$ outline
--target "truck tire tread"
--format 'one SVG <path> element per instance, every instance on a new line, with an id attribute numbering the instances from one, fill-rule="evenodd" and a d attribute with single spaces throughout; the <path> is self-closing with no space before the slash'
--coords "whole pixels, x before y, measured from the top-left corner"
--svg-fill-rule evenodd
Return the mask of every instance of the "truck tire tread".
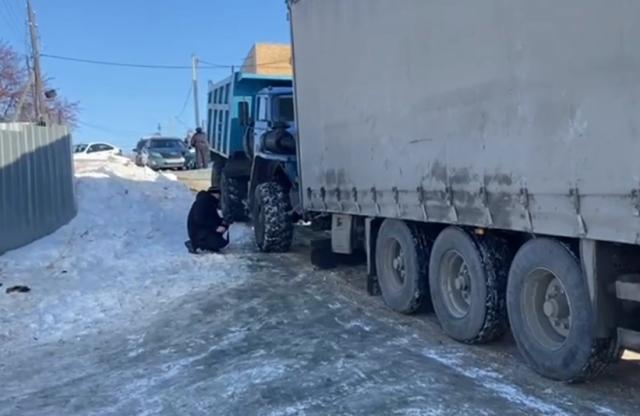
<path id="1" fill-rule="evenodd" d="M 550 238 L 538 238 L 525 244 L 516 255 L 510 271 L 507 301 L 512 332 L 521 353 L 530 366 L 538 373 L 548 378 L 569 383 L 578 383 L 590 380 L 602 373 L 610 363 L 614 361 L 619 354 L 619 348 L 615 338 L 596 338 L 593 326 L 594 313 L 591 308 L 588 292 L 578 257 L 565 243 Z M 543 348 L 529 331 L 520 300 L 523 284 L 530 276 L 527 272 L 542 266 L 553 272 L 559 270 L 564 271 L 561 280 L 567 294 L 574 306 L 570 332 L 561 348 L 552 350 Z"/>
<path id="2" fill-rule="evenodd" d="M 387 220 L 381 225 L 376 246 L 376 256 L 378 279 L 384 301 L 394 311 L 405 314 L 411 314 L 420 309 L 429 298 L 428 293 L 428 264 L 431 242 L 424 230 L 417 225 L 397 220 Z M 393 290 L 388 280 L 394 278 L 386 272 L 384 247 L 381 242 L 386 238 L 393 238 L 401 244 L 403 250 L 407 251 L 410 267 L 405 281 L 399 289 Z"/>
<path id="3" fill-rule="evenodd" d="M 293 238 L 293 224 L 290 218 L 289 212 L 291 209 L 288 199 L 282 187 L 278 184 L 274 182 L 268 182 L 260 185 L 256 188 L 256 196 L 254 222 L 263 222 L 259 224 L 255 224 L 256 227 L 263 227 L 265 228 L 261 239 L 256 232 L 256 243 L 261 252 L 286 252 L 290 249 Z M 262 207 L 262 216 L 259 215 L 259 207 Z"/>
<path id="4" fill-rule="evenodd" d="M 247 221 L 248 217 L 247 209 L 244 201 L 246 193 L 245 189 L 247 185 L 246 182 L 241 179 L 228 177 L 223 171 L 221 178 L 221 205 L 224 219 L 227 223 L 242 222 Z"/>
<path id="5" fill-rule="evenodd" d="M 432 302 L 440 323 L 447 334 L 458 341 L 467 344 L 481 344 L 490 342 L 500 338 L 507 332 L 508 324 L 505 298 L 508 274 L 508 266 L 511 258 L 507 243 L 498 237 L 491 235 L 481 237 L 477 236 L 457 227 L 448 227 L 437 237 L 433 247 L 429 273 Z M 472 288 L 471 302 L 467 315 L 461 318 L 451 315 L 447 307 L 441 289 L 439 271 L 443 256 L 453 248 L 459 253 L 466 253 L 462 256 L 468 267 L 481 275 L 484 288 L 483 310 L 479 310 L 481 299 L 474 299 L 474 294 L 473 285 L 478 283 L 471 280 Z M 473 322 L 479 316 L 484 316 L 481 322 Z"/>

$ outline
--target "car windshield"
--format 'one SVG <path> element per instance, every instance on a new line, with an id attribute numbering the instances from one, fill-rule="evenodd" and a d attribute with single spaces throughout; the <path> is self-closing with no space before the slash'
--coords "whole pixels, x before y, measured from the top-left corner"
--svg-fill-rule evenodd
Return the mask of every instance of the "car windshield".
<path id="1" fill-rule="evenodd" d="M 294 113 L 293 96 L 281 96 L 276 100 L 277 104 L 278 121 L 283 122 L 289 123 L 294 121 Z"/>
<path id="2" fill-rule="evenodd" d="M 150 141 L 149 147 L 153 149 L 182 149 L 183 145 L 182 141 L 178 139 L 155 139 Z"/>

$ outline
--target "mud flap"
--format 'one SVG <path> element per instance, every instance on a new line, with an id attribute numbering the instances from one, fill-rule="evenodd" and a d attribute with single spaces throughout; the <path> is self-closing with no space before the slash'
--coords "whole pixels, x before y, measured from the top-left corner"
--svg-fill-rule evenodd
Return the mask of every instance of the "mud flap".
<path id="1" fill-rule="evenodd" d="M 377 276 L 375 264 L 375 244 L 377 237 L 377 232 L 379 227 L 372 223 L 376 218 L 365 218 L 365 247 L 367 262 L 367 278 L 366 287 L 367 293 L 371 296 L 380 296 L 381 292 Z"/>
<path id="2" fill-rule="evenodd" d="M 597 336 L 601 338 L 615 337 L 617 328 L 625 316 L 617 299 L 615 293 L 611 288 L 615 288 L 616 281 L 622 274 L 640 273 L 640 260 L 637 247 L 630 245 L 620 245 L 585 239 L 580 239 L 580 257 L 590 296 L 593 310 L 596 318 L 594 323 Z"/>
<path id="3" fill-rule="evenodd" d="M 320 239 L 312 240 L 311 243 L 310 259 L 312 264 L 322 270 L 329 270 L 337 267 L 337 258 L 335 254 L 332 250 L 332 245 L 330 237 L 325 239 Z"/>

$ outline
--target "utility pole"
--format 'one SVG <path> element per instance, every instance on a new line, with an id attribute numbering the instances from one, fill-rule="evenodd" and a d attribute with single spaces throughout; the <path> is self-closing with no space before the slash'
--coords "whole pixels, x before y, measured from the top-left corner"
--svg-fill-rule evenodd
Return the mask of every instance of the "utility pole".
<path id="1" fill-rule="evenodd" d="M 27 0 L 28 24 L 30 33 L 33 64 L 34 88 L 35 89 L 34 104 L 37 123 L 42 123 L 47 121 L 47 113 L 44 104 L 44 100 L 43 83 L 40 62 L 40 52 L 39 47 L 37 27 L 34 10 L 33 9 L 31 0 Z"/>
<path id="2" fill-rule="evenodd" d="M 198 60 L 195 54 L 192 57 L 192 77 L 193 87 L 192 85 L 194 101 L 195 117 L 195 126 L 200 127 L 201 125 L 199 109 L 198 87 L 197 70 L 198 64 Z"/>

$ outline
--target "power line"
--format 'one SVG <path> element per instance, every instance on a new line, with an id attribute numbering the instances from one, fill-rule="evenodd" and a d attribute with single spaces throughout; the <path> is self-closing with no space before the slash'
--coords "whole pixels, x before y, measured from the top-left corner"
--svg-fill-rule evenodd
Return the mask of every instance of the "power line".
<path id="1" fill-rule="evenodd" d="M 183 105 L 181 110 L 176 117 L 179 118 L 183 115 L 187 107 L 189 100 L 191 97 L 193 90 L 193 85 L 191 85 L 189 89 Z"/>
<path id="2" fill-rule="evenodd" d="M 235 68 L 251 68 L 253 69 L 261 67 L 280 66 L 286 64 L 291 64 L 290 60 L 280 60 L 276 61 L 246 65 L 244 64 L 238 65 L 232 65 L 220 66 L 218 67 Z M 216 65 L 205 60 L 199 59 L 199 62 L 209 65 Z"/>
<path id="3" fill-rule="evenodd" d="M 165 69 L 169 70 L 182 69 L 192 69 L 192 66 L 188 65 L 175 65 L 153 64 L 146 64 L 110 61 L 80 58 L 50 54 L 41 54 L 41 57 L 64 61 L 88 64 L 108 66 L 130 68 L 153 69 Z M 271 62 L 261 63 L 253 65 L 234 65 L 213 63 L 202 59 L 198 59 L 198 63 L 206 64 L 199 68 L 210 69 L 248 68 L 276 66 L 277 65 L 289 64 L 290 60 L 283 60 Z"/>
<path id="4" fill-rule="evenodd" d="M 178 116 L 176 116 L 175 119 L 179 123 L 184 127 L 188 128 L 186 129 L 190 129 L 193 127 L 189 125 L 183 120 Z"/>
<path id="5" fill-rule="evenodd" d="M 12 12 L 6 0 L 1 0 L 4 7 L 0 7 L 0 17 L 5 21 L 7 29 L 9 30 L 14 37 L 14 40 L 19 41 L 21 38 L 20 32 L 18 21 L 16 17 Z"/>
<path id="6" fill-rule="evenodd" d="M 20 23 L 20 19 L 18 19 L 17 15 L 14 10 L 9 0 L 2 0 L 2 4 L 5 5 L 3 9 L 5 14 L 8 18 L 8 20 L 13 28 L 14 29 L 18 29 L 20 26 L 19 21 Z"/>
<path id="7" fill-rule="evenodd" d="M 134 68 L 157 69 L 191 69 L 191 66 L 181 65 L 167 65 L 145 64 L 139 64 L 104 61 L 70 57 L 48 54 L 41 54 L 42 57 L 59 60 L 66 61 L 100 65 L 111 66 Z"/>
<path id="8" fill-rule="evenodd" d="M 192 69 L 192 65 L 172 65 L 150 64 L 143 64 L 131 63 L 117 62 L 70 57 L 50 54 L 41 54 L 41 56 L 51 59 L 74 62 L 98 65 L 121 67 L 133 68 L 156 69 Z M 226 68 L 231 66 L 224 65 L 208 64 L 207 68 Z"/>
<path id="9" fill-rule="evenodd" d="M 21 25 L 20 23 L 22 19 L 19 18 L 20 14 L 20 13 L 16 12 L 16 10 L 14 7 L 14 3 L 10 0 L 2 0 L 5 5 L 8 14 L 17 25 L 18 29 Z"/>
<path id="10" fill-rule="evenodd" d="M 108 127 L 103 126 L 85 122 L 81 120 L 75 121 L 80 125 L 88 128 L 106 133 L 113 135 L 122 136 L 141 136 L 141 133 L 126 130 L 122 130 L 112 129 Z"/>

